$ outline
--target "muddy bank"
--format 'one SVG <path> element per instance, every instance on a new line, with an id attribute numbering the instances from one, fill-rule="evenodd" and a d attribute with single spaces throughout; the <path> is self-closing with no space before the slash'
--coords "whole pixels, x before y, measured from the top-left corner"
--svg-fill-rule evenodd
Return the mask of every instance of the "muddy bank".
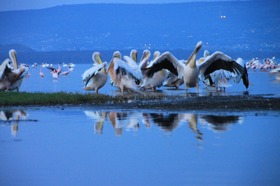
<path id="1" fill-rule="evenodd" d="M 269 97 L 259 96 L 201 96 L 193 97 L 167 96 L 161 100 L 154 100 L 150 99 L 144 100 L 135 100 L 129 99 L 124 103 L 110 103 L 99 105 L 91 105 L 94 106 L 98 106 L 102 108 L 107 107 L 105 108 L 110 108 L 135 109 L 139 108 L 144 109 L 150 109 L 173 110 L 206 110 L 219 109 L 223 110 L 227 109 L 236 110 L 280 110 L 280 98 Z"/>
<path id="2" fill-rule="evenodd" d="M 15 93 L 6 98 L 6 104 L 0 102 L 0 107 L 20 107 L 24 106 L 29 107 L 61 107 L 61 108 L 74 106 L 85 107 L 93 107 L 97 109 L 149 109 L 172 110 L 211 110 L 216 109 L 225 110 L 271 110 L 280 111 L 280 97 L 274 97 L 271 95 L 250 95 L 246 94 L 238 95 L 212 95 L 202 96 L 197 94 L 177 95 L 166 95 L 160 94 L 148 95 L 130 95 L 132 94 L 114 96 L 98 95 L 88 95 L 60 93 L 58 94 L 45 94 L 39 95 L 32 93 L 26 93 L 26 95 L 22 93 Z M 19 101 L 12 102 L 16 97 Z"/>

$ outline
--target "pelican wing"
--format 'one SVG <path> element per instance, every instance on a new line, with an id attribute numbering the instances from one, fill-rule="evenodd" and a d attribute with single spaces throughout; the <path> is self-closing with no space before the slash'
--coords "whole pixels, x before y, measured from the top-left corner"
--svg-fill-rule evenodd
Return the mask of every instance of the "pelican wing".
<path id="1" fill-rule="evenodd" d="M 12 70 L 9 66 L 11 62 L 10 59 L 6 59 L 5 62 L 4 60 L 0 66 L 0 80 L 2 80 L 6 74 L 11 72 Z"/>
<path id="2" fill-rule="evenodd" d="M 139 73 L 130 66 L 124 61 L 120 59 L 116 58 L 114 58 L 114 70 L 115 70 L 117 75 L 126 76 L 131 77 L 137 80 L 141 80 L 142 79 L 142 75 L 143 74 Z"/>
<path id="3" fill-rule="evenodd" d="M 242 75 L 244 72 L 244 70 L 242 66 L 235 61 L 230 58 L 230 57 L 226 55 L 221 52 L 216 52 L 212 54 L 212 55 L 205 59 L 205 60 L 203 63 L 199 64 L 199 68 L 201 72 L 205 77 L 217 70 L 218 70 L 222 69 L 233 73 L 238 75 Z"/>
<path id="4" fill-rule="evenodd" d="M 167 69 L 168 70 L 172 73 L 177 76 L 180 75 L 181 72 L 184 67 L 184 65 L 174 56 L 169 52 L 164 52 L 163 54 L 156 58 L 145 68 L 146 70 L 146 72 L 145 72 L 148 77 L 152 77 L 154 73 L 155 73 L 163 69 Z"/>
<path id="5" fill-rule="evenodd" d="M 23 63 L 20 67 L 20 68 L 13 70 L 13 72 L 19 75 L 18 80 L 19 80 L 27 76 L 28 75 L 29 67 L 28 65 L 24 64 Z"/>
<path id="6" fill-rule="evenodd" d="M 247 67 L 243 67 L 237 62 L 230 57 L 221 52 L 217 51 L 210 56 L 205 59 L 205 61 L 200 64 L 197 64 L 200 71 L 200 75 L 202 76 L 202 80 L 204 78 L 209 78 L 210 74 L 216 71 L 216 70 L 220 70 L 220 69 L 228 71 L 234 74 L 233 77 L 236 83 L 238 83 L 242 77 L 244 85 L 245 85 L 247 89 L 249 85 L 248 74 L 246 68 Z"/>
<path id="7" fill-rule="evenodd" d="M 88 84 L 89 80 L 95 75 L 103 68 L 105 67 L 107 63 L 105 61 L 104 63 L 92 66 L 92 67 L 87 70 L 83 73 L 82 78 L 83 82 L 85 82 L 85 84 Z"/>
<path id="8" fill-rule="evenodd" d="M 142 73 L 140 68 L 137 64 L 131 57 L 127 56 L 123 56 L 123 58 L 134 71 L 137 78 L 138 77 L 140 80 L 142 77 Z"/>

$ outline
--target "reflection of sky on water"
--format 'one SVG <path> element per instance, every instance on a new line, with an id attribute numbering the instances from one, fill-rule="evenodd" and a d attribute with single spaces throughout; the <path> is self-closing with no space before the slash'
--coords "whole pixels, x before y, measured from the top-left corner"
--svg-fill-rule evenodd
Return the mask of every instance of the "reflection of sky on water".
<path id="1" fill-rule="evenodd" d="M 280 128 L 279 121 L 279 112 L 213 112 L 178 112 L 151 110 L 140 110 L 136 112 L 132 110 L 105 110 L 99 111 L 95 109 L 78 107 L 70 108 L 29 108 L 23 111 L 27 117 L 16 117 L 7 121 L 1 120 L 0 125 L 0 181 L 6 185 L 142 185 L 199 185 L 203 184 L 220 185 L 275 185 L 280 182 L 278 174 L 280 162 L 279 158 L 280 152 L 277 148 L 280 144 L 278 133 Z M 11 127 L 17 122 L 18 128 L 17 133 L 11 136 Z"/>

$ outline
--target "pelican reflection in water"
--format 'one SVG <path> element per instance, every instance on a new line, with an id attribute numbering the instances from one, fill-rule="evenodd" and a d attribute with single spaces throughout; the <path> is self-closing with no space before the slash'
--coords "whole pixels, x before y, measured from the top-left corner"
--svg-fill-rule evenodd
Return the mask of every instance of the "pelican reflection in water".
<path id="1" fill-rule="evenodd" d="M 14 138 L 17 135 L 18 131 L 18 122 L 26 119 L 28 115 L 27 114 L 25 111 L 18 109 L 14 109 L 16 110 L 1 110 L 0 113 L 0 124 L 6 124 L 11 125 L 11 134 Z"/>
<path id="2" fill-rule="evenodd" d="M 141 124 L 145 128 L 149 128 L 153 126 L 157 126 L 165 132 L 172 132 L 176 129 L 181 125 L 187 124 L 189 128 L 195 134 L 195 138 L 199 140 L 203 140 L 203 127 L 200 129 L 201 126 L 209 126 L 207 129 L 213 130 L 217 132 L 222 131 L 227 131 L 228 127 L 234 124 L 243 122 L 243 117 L 236 115 L 203 114 L 189 113 L 177 113 L 159 112 L 149 113 L 145 112 L 117 111 L 108 112 L 90 111 L 84 111 L 85 115 L 90 118 L 95 120 L 94 129 L 94 134 L 103 134 L 104 123 L 110 123 L 114 130 L 116 135 L 119 136 L 123 135 L 124 131 L 132 131 L 137 132 L 140 128 Z"/>

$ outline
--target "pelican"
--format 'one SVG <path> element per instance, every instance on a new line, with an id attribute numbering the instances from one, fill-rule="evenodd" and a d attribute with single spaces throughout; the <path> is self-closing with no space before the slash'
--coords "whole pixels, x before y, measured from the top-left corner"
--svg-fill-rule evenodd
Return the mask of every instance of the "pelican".
<path id="1" fill-rule="evenodd" d="M 142 67 L 140 67 L 144 70 L 142 70 L 144 78 L 143 77 L 143 82 L 140 87 L 146 89 L 150 89 L 150 88 L 155 92 L 157 87 L 158 87 L 162 86 L 163 82 L 167 77 L 168 75 L 168 71 L 166 69 L 162 69 L 156 72 L 151 76 L 148 75 L 146 70 L 144 69 L 148 64 L 148 59 L 147 57 L 146 61 L 142 62 Z M 161 55 L 159 51 L 155 51 L 153 55 L 153 58 L 151 62 L 149 63 L 153 63 L 154 60 L 158 59 L 160 55 Z"/>
<path id="2" fill-rule="evenodd" d="M 198 92 L 199 73 L 202 79 L 209 78 L 209 75 L 215 71 L 221 69 L 229 71 L 233 73 L 237 76 L 242 78 L 244 84 L 247 89 L 249 84 L 247 70 L 240 65 L 235 61 L 226 55 L 220 52 L 216 52 L 204 60 L 202 63 L 196 62 L 196 55 L 200 49 L 203 44 L 200 40 L 196 45 L 196 46 L 186 63 L 181 63 L 177 58 L 168 52 L 163 53 L 161 56 L 147 67 L 149 76 L 158 71 L 162 69 L 168 69 L 172 73 L 178 76 L 178 78 L 183 78 L 185 86 L 187 91 L 189 87 L 196 87 Z M 236 78 L 237 82 L 241 79 Z"/>
<path id="3" fill-rule="evenodd" d="M 7 90 L 10 86 L 12 84 L 10 83 L 15 81 L 17 77 L 17 74 L 13 73 L 15 74 L 12 73 L 13 68 L 12 63 L 10 59 L 5 59 L 7 60 L 4 60 L 0 66 L 0 90 Z"/>
<path id="4" fill-rule="evenodd" d="M 140 82 L 139 83 L 139 79 L 141 79 L 141 76 L 135 72 L 135 70 L 125 61 L 121 59 L 121 54 L 119 51 L 115 51 L 117 52 L 114 52 L 113 57 L 110 63 L 108 70 L 109 75 L 114 86 L 118 87 L 123 94 L 124 90 L 137 91 L 138 86 Z"/>
<path id="5" fill-rule="evenodd" d="M 228 82 L 230 79 L 234 79 L 235 83 L 239 83 L 239 82 L 242 78 L 244 84 L 246 88 L 247 89 L 249 85 L 249 82 L 247 70 L 246 66 L 241 66 L 243 65 L 243 61 L 240 57 L 236 60 L 230 59 L 232 58 L 219 51 L 216 51 L 211 55 L 206 56 L 204 60 L 205 61 L 199 61 L 198 64 L 200 71 L 200 79 L 207 85 L 214 86 L 217 88 L 221 88 L 225 89 L 226 87 L 231 86 Z"/>
<path id="6" fill-rule="evenodd" d="M 25 69 L 24 65 L 21 65 L 19 69 L 14 69 L 12 62 L 10 59 L 6 59 L 0 66 L 0 90 L 12 90 L 16 89 L 18 90 L 21 84 L 22 80 L 22 78 L 26 75 L 25 73 Z"/>
<path id="7" fill-rule="evenodd" d="M 182 85 L 184 82 L 183 78 L 177 78 L 179 77 L 170 72 L 167 78 L 163 83 L 163 86 L 168 87 L 175 87 L 175 89 L 178 89 L 180 85 Z M 200 62 L 204 61 L 205 57 L 207 57 L 209 55 L 209 51 L 207 50 L 205 50 L 204 53 L 204 57 L 200 58 L 199 61 Z M 183 63 L 183 64 L 187 62 L 184 60 L 179 60 L 179 62 Z"/>
<path id="8" fill-rule="evenodd" d="M 102 62 L 102 60 L 99 52 L 95 52 L 93 55 L 94 63 L 94 65 L 83 73 L 82 78 L 83 82 L 85 83 L 84 90 L 95 90 L 96 94 L 98 94 L 99 89 L 103 87 L 106 84 L 108 77 L 107 73 L 105 68 L 107 64 L 107 62 Z"/>
<path id="9" fill-rule="evenodd" d="M 184 63 L 181 62 L 174 56 L 169 52 L 165 52 L 148 65 L 146 69 L 147 69 L 147 74 L 150 78 L 154 73 L 163 69 L 166 69 L 180 78 L 183 78 L 185 86 L 187 91 L 189 87 L 193 87 L 196 86 L 198 91 L 198 81 L 199 69 L 196 65 L 196 55 L 200 49 L 202 45 L 202 41 L 199 41 L 196 46 L 194 50 L 188 60 Z"/>
<path id="10" fill-rule="evenodd" d="M 22 83 L 24 77 L 27 77 L 28 75 L 29 66 L 26 64 L 21 64 L 19 67 L 17 60 L 16 54 L 16 50 L 12 49 L 10 50 L 9 51 L 9 55 L 13 63 L 14 68 L 13 73 L 17 74 L 17 78 L 13 83 L 12 81 L 10 88 L 9 86 L 9 90 L 15 90 L 19 91 L 19 89 Z"/>
<path id="11" fill-rule="evenodd" d="M 16 78 L 15 82 L 12 82 L 8 90 L 16 90 L 18 92 L 24 78 L 28 76 L 28 72 L 29 66 L 26 64 L 21 64 L 19 68 L 20 69 L 13 70 L 13 73 L 17 74 L 17 78 Z"/>
<path id="12" fill-rule="evenodd" d="M 179 77 L 170 72 L 167 77 L 165 81 L 161 84 L 163 84 L 163 86 L 168 87 L 175 87 L 175 89 L 179 89 L 179 86 L 183 84 L 184 82 L 185 81 L 181 78 L 177 78 Z"/>

